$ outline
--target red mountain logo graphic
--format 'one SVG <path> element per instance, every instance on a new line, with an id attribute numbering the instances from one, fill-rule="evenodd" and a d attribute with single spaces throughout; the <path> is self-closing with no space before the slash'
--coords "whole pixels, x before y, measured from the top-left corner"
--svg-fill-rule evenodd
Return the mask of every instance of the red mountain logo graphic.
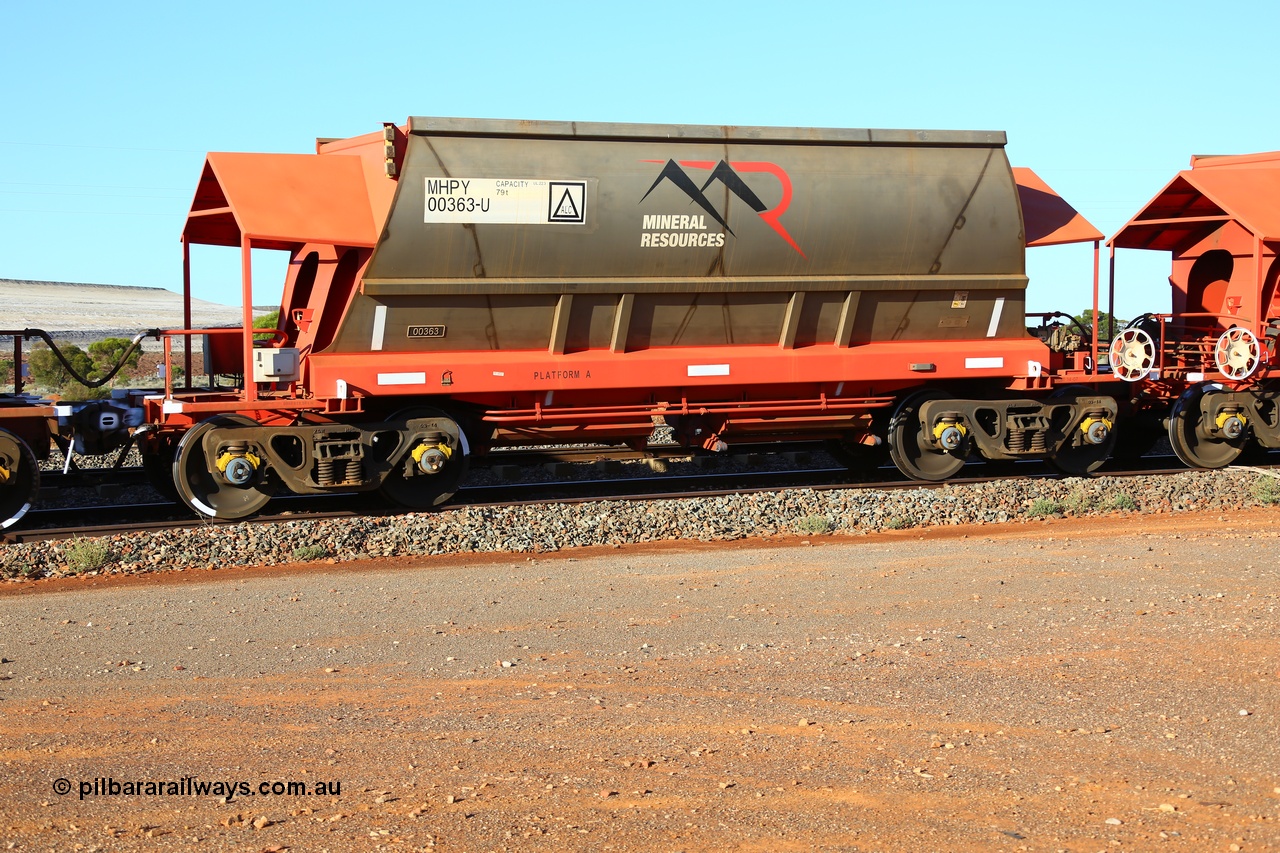
<path id="1" fill-rule="evenodd" d="M 705 191 L 713 183 L 720 182 L 732 193 L 746 203 L 802 257 L 807 257 L 779 220 L 789 206 L 792 196 L 791 181 L 784 169 L 774 163 L 753 161 L 721 161 L 667 160 L 655 181 L 642 198 L 641 203 L 664 181 L 668 181 L 681 190 L 729 233 L 736 235 L 706 196 Z M 782 198 L 774 208 L 768 208 L 738 173 L 768 173 L 777 178 L 782 188 Z M 685 171 L 685 169 L 710 170 L 711 174 L 700 187 Z M 654 163 L 663 162 L 658 160 L 645 160 Z"/>

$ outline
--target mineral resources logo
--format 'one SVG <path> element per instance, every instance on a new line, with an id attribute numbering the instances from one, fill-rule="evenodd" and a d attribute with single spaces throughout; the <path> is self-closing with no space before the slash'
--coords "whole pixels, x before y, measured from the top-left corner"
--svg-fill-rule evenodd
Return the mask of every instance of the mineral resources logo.
<path id="1" fill-rule="evenodd" d="M 780 221 L 792 199 L 792 184 L 786 171 L 774 163 L 754 161 L 732 161 L 667 160 L 658 176 L 640 201 L 644 202 L 662 182 L 669 182 L 679 189 L 707 215 L 643 215 L 641 246 L 658 248 L 673 247 L 720 247 L 724 245 L 725 233 L 710 233 L 706 221 L 708 216 L 729 234 L 737 236 L 706 195 L 707 188 L 717 182 L 746 204 L 802 257 L 804 253 Z M 778 204 L 770 209 L 749 186 L 740 173 L 764 173 L 774 176 L 781 183 L 782 195 Z M 699 186 L 686 170 L 710 171 L 709 177 Z M 650 163 L 662 163 L 662 160 L 643 160 Z"/>

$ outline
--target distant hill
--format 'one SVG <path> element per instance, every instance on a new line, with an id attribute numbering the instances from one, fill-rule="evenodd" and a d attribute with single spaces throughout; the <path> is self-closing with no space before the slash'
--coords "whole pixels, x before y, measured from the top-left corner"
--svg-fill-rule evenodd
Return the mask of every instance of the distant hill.
<path id="1" fill-rule="evenodd" d="M 0 279 L 0 296 L 5 308 L 5 319 L 0 322 L 0 328 L 17 330 L 27 328 L 43 329 L 57 339 L 83 343 L 114 336 L 130 338 L 138 332 L 154 328 L 180 329 L 183 324 L 182 295 L 162 288 Z M 241 312 L 239 308 L 197 299 L 192 299 L 192 325 L 198 328 L 241 324 Z M 255 317 L 276 309 L 255 307 Z"/>

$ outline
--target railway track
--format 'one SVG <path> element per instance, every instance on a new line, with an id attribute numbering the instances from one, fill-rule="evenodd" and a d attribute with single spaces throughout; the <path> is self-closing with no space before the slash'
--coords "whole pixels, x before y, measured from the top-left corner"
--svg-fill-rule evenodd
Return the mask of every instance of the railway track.
<path id="1" fill-rule="evenodd" d="M 576 479 L 553 479 L 534 482 L 504 482 L 462 487 L 446 508 L 533 505 L 544 503 L 581 503 L 612 500 L 653 500 L 745 494 L 792 488 L 866 490 L 935 489 L 947 486 L 990 482 L 1011 478 L 1052 478 L 1062 476 L 1054 468 L 1039 462 L 1030 461 L 1013 466 L 971 461 L 961 476 L 942 482 L 926 482 L 904 479 L 891 465 L 858 475 L 843 467 L 809 467 L 772 471 L 718 472 Z M 247 523 L 262 524 L 306 520 L 402 515 L 407 511 L 387 505 L 371 494 L 342 493 L 318 496 L 282 496 L 272 500 L 273 511 L 242 520 L 222 520 L 193 515 L 179 504 L 155 502 L 105 506 L 36 509 L 29 513 L 22 529 L 7 531 L 2 540 L 7 543 L 49 541 L 81 537 L 110 536 L 134 532 Z M 1102 469 L 1100 475 L 1115 477 L 1170 474 L 1187 471 L 1173 456 L 1144 456 L 1137 465 Z M 580 466 L 602 452 L 601 448 L 574 448 L 570 452 L 518 451 L 526 464 L 563 462 L 576 457 Z M 642 450 L 632 458 L 663 458 L 662 454 L 647 457 Z M 666 458 L 689 457 L 688 450 Z"/>
<path id="2" fill-rule="evenodd" d="M 774 442 L 735 445 L 732 453 L 722 456 L 670 444 L 653 444 L 639 450 L 611 445 L 591 445 L 564 447 L 502 448 L 491 450 L 487 455 L 471 457 L 470 466 L 473 471 L 480 470 L 503 471 L 541 465 L 688 459 L 699 458 L 718 460 L 760 455 L 812 453 L 824 449 L 824 441 L 782 443 Z M 119 467 L 74 467 L 65 473 L 61 470 L 46 470 L 41 473 L 41 497 L 54 497 L 61 491 L 72 488 L 98 489 L 103 491 L 147 484 L 148 479 L 143 467 L 136 465 L 123 465 Z"/>

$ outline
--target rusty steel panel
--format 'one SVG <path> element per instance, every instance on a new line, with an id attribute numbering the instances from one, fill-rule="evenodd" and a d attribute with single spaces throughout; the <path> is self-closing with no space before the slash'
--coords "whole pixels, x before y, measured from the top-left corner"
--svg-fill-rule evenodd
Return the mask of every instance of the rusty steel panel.
<path id="1" fill-rule="evenodd" d="M 546 349 L 562 352 L 613 349 L 620 351 L 658 347 L 780 344 L 793 292 L 639 292 L 615 295 L 591 294 L 574 296 L 561 342 L 552 340 L 558 299 L 555 295 L 509 294 L 462 295 L 450 293 L 372 297 L 357 295 L 330 352 L 399 351 L 428 352 Z M 808 294 L 790 330 L 790 349 L 821 344 L 848 346 L 880 341 L 951 341 L 1026 337 L 1024 290 L 988 288 L 971 291 L 828 291 Z M 852 295 L 850 315 L 844 318 L 845 305 Z M 612 347 L 616 326 L 619 345 Z"/>
<path id="2" fill-rule="evenodd" d="M 430 136 L 412 134 L 392 212 L 365 278 L 370 282 L 457 279 L 513 279 L 780 276 L 1021 276 L 1024 270 L 1021 222 L 1016 184 L 1001 145 L 782 144 L 774 141 L 710 143 L 676 141 Z M 499 211 L 505 193 L 544 193 L 543 209 L 562 201 L 565 190 L 572 190 L 563 214 L 539 209 L 523 221 Z"/>

